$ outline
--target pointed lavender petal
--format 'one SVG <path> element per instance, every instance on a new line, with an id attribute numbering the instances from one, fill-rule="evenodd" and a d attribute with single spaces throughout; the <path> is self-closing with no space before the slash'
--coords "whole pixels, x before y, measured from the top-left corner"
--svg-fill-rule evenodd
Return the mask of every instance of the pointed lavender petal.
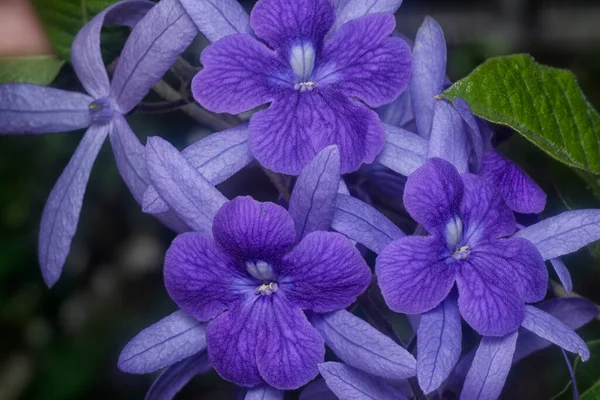
<path id="1" fill-rule="evenodd" d="M 483 337 L 478 348 L 464 383 L 460 398 L 462 400 L 494 400 L 499 397 L 511 367 L 512 359 L 518 335 L 516 331 L 503 337 Z"/>
<path id="2" fill-rule="evenodd" d="M 446 42 L 441 28 L 433 18 L 427 17 L 418 31 L 413 51 L 413 76 L 410 85 L 411 94 L 413 102 L 413 110 L 419 135 L 429 139 L 436 101 L 434 97 L 442 92 L 443 87 L 446 77 Z"/>
<path id="3" fill-rule="evenodd" d="M 377 109 L 377 113 L 379 114 L 381 121 L 385 124 L 397 127 L 403 127 L 415 119 L 412 109 L 410 87 L 407 87 L 405 91 L 392 102 Z"/>
<path id="4" fill-rule="evenodd" d="M 573 283 L 569 271 L 563 261 L 559 258 L 549 259 L 563 287 L 567 294 L 571 293 L 573 289 Z"/>
<path id="5" fill-rule="evenodd" d="M 522 324 L 524 328 L 553 343 L 570 352 L 575 353 L 581 356 L 582 361 L 588 361 L 590 353 L 586 344 L 574 331 L 558 319 L 551 315 L 533 306 L 527 305 L 525 308 L 525 317 Z"/>
<path id="6" fill-rule="evenodd" d="M 577 384 L 576 378 L 573 366 L 572 366 L 570 361 L 566 353 L 562 348 L 561 350 L 562 354 L 568 369 L 569 374 L 571 381 L 571 385 L 573 397 L 573 400 L 580 400 Z"/>
<path id="7" fill-rule="evenodd" d="M 183 156 L 169 143 L 157 137 L 150 137 L 146 147 L 146 160 L 151 180 L 154 186 L 161 197 L 177 215 L 193 230 L 210 234 L 214 216 L 219 209 L 227 200 L 224 196 L 187 162 Z"/>
<path id="8" fill-rule="evenodd" d="M 371 250 L 378 253 L 394 240 L 406 236 L 401 230 L 378 211 L 371 206 L 355 198 L 345 195 L 339 194 L 336 201 L 336 207 L 332 222 L 332 228 L 353 240 L 355 240 Z"/>
<path id="9" fill-rule="evenodd" d="M 284 391 L 268 386 L 257 386 L 259 387 L 252 388 L 247 391 L 244 400 L 284 400 Z"/>
<path id="10" fill-rule="evenodd" d="M 198 29 L 210 42 L 214 42 L 226 36 L 238 33 L 249 33 L 251 30 L 249 26 L 249 15 L 237 0 L 180 0 L 181 4 L 188 14 Z"/>
<path id="11" fill-rule="evenodd" d="M 133 109 L 163 76 L 181 53 L 185 50 L 197 34 L 197 29 L 178 0 L 162 0 L 152 8 L 134 28 L 130 35 L 121 54 L 111 85 L 111 94 L 123 114 L 127 113 Z"/>
<path id="12" fill-rule="evenodd" d="M 536 307 L 553 316 L 570 328 L 574 330 L 579 328 L 597 317 L 600 311 L 597 305 L 585 298 L 558 298 L 549 300 L 536 305 Z M 535 352 L 551 345 L 552 343 L 525 329 L 521 329 L 517 345 L 513 362 L 515 362 Z"/>
<path id="13" fill-rule="evenodd" d="M 313 314 L 310 319 L 314 326 L 325 339 L 325 344 L 344 362 L 367 373 L 387 379 L 402 380 L 416 375 L 416 361 L 410 353 L 366 322 L 345 310 L 334 312 L 323 314 Z"/>
<path id="14" fill-rule="evenodd" d="M 98 14 L 81 29 L 75 38 L 72 45 L 72 65 L 82 85 L 88 93 L 96 99 L 108 96 L 110 89 L 109 79 L 104 64 L 100 48 L 100 33 L 104 24 L 112 24 L 130 26 L 134 26 L 154 4 L 150 1 L 138 0 L 129 0 L 120 2 L 108 7 Z"/>
<path id="15" fill-rule="evenodd" d="M 419 385 L 426 395 L 438 388 L 449 375 L 458 361 L 462 348 L 462 338 L 461 317 L 455 297 L 450 297 L 434 309 L 422 314 L 417 333 L 417 374 Z"/>
<path id="16" fill-rule="evenodd" d="M 469 137 L 462 118 L 456 109 L 450 103 L 440 100 L 435 103 L 429 141 L 429 145 L 428 158 L 437 157 L 444 159 L 453 164 L 459 173 L 463 173 L 468 172 L 470 149 Z"/>
<path id="17" fill-rule="evenodd" d="M 2 101 L 2 108 L 0 108 L 0 134 L 38 134 L 71 131 L 87 127 L 92 123 L 89 106 L 94 100 L 85 94 L 28 84 L 5 84 L 0 86 L 0 97 Z"/>
<path id="18" fill-rule="evenodd" d="M 470 160 L 474 166 L 473 172 L 477 173 L 481 165 L 484 152 L 484 145 L 479 126 L 476 119 L 467 103 L 462 98 L 458 98 L 454 101 L 453 106 L 460 115 L 465 123 L 464 128 L 469 136 Z"/>
<path id="19" fill-rule="evenodd" d="M 93 164 L 108 133 L 108 126 L 93 125 L 87 131 L 68 164 L 65 168 L 50 194 L 45 205 L 40 226 L 38 254 L 39 261 L 45 283 L 51 288 L 55 284 L 61 273 L 71 245 L 71 241 L 76 231 L 85 190 Z"/>
<path id="20" fill-rule="evenodd" d="M 369 399 L 376 400 L 407 400 L 407 398 L 394 388 L 382 379 L 369 375 L 354 368 L 341 363 L 333 362 L 327 362 L 319 365 L 319 370 L 329 387 L 339 399 L 350 400 L 365 400 Z"/>
<path id="21" fill-rule="evenodd" d="M 428 142 L 423 138 L 409 131 L 389 125 L 384 124 L 384 128 L 386 133 L 386 142 L 382 151 L 378 156 L 375 161 L 400 174 L 405 176 L 409 175 L 425 163 L 428 150 Z"/>
<path id="22" fill-rule="evenodd" d="M 326 231 L 330 228 L 335 207 L 340 178 L 340 158 L 337 146 L 331 145 L 322 150 L 302 171 L 297 180 L 293 189 L 288 210 L 294 220 L 298 241 L 309 233 L 315 231 Z"/>
<path id="23" fill-rule="evenodd" d="M 545 260 L 556 258 L 574 252 L 587 245 L 600 239 L 600 210 L 590 209 L 588 210 L 578 210 L 565 212 L 557 216 L 549 218 L 518 231 L 514 236 L 525 238 L 534 244 Z"/>
<path id="24" fill-rule="evenodd" d="M 337 15 L 336 23 L 336 27 L 340 27 L 348 21 L 367 15 L 377 13 L 385 13 L 394 14 L 398 10 L 402 3 L 402 0 L 346 0 L 348 1 L 341 0 L 340 3 L 346 3 L 344 7 L 342 8 L 338 6 L 339 11 Z"/>
<path id="25" fill-rule="evenodd" d="M 315 78 L 318 82 L 326 84 L 329 80 L 331 86 L 347 95 L 361 100 L 371 107 L 379 107 L 394 101 L 408 86 L 412 71 L 411 47 L 402 39 L 390 36 L 395 26 L 395 17 L 390 14 L 377 13 L 350 21 L 342 26 L 338 32 L 326 42 L 322 56 L 319 61 L 321 70 L 317 69 Z"/>
<path id="26" fill-rule="evenodd" d="M 170 366 L 163 371 L 154 382 L 146 395 L 145 400 L 172 400 L 179 391 L 194 377 L 208 372 L 212 367 L 210 363 L 206 352 L 201 352 Z"/>
<path id="27" fill-rule="evenodd" d="M 206 349 L 206 324 L 196 320 L 181 310 L 175 312 L 143 330 L 130 341 L 121 352 L 118 363 L 119 369 L 125 372 L 139 374 L 150 373 L 171 365 Z"/>
<path id="28" fill-rule="evenodd" d="M 497 187 L 509 207 L 516 212 L 528 214 L 541 213 L 545 207 L 546 201 L 546 195 L 542 189 L 518 166 L 506 158 L 500 153 L 492 149 L 484 154 L 479 175 L 493 185 Z"/>

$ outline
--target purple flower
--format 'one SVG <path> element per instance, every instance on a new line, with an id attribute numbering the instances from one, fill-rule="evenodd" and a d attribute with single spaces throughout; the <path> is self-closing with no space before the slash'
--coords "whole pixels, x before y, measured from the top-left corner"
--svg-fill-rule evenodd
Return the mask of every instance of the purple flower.
<path id="1" fill-rule="evenodd" d="M 208 321 L 206 336 L 209 358 L 220 376 L 241 386 L 253 387 L 264 382 L 279 389 L 296 389 L 312 379 L 318 374 L 317 365 L 324 361 L 324 339 L 307 319 L 303 311 L 310 310 L 321 313 L 343 309 L 351 304 L 370 282 L 370 272 L 364 260 L 347 238 L 340 234 L 328 232 L 311 232 L 295 246 L 296 232 L 293 219 L 285 209 L 272 203 L 260 203 L 249 197 L 238 197 L 224 205 L 216 214 L 212 231 L 214 239 L 199 233 L 184 233 L 176 238 L 167 252 L 164 272 L 167 291 L 180 308 L 200 321 Z"/>
<path id="2" fill-rule="evenodd" d="M 394 15 L 383 13 L 366 15 L 346 22 L 326 41 L 326 35 L 334 25 L 336 17 L 335 8 L 330 0 L 259 0 L 252 11 L 250 23 L 260 41 L 246 32 L 225 36 L 204 50 L 200 59 L 205 68 L 193 79 L 192 90 L 197 101 L 212 112 L 237 114 L 270 103 L 269 107 L 256 113 L 250 120 L 249 144 L 256 158 L 266 167 L 277 172 L 296 174 L 322 149 L 335 143 L 341 152 L 341 172 L 355 171 L 362 163 L 371 163 L 381 150 L 384 142 L 383 127 L 376 113 L 362 103 L 374 108 L 392 101 L 407 87 L 411 71 L 410 47 L 401 39 L 390 37 L 395 25 Z"/>
<path id="3" fill-rule="evenodd" d="M 398 239 L 385 248 L 377 259 L 376 270 L 383 296 L 392 310 L 412 314 L 422 313 L 431 310 L 444 300 L 456 283 L 458 290 L 458 307 L 462 316 L 478 333 L 488 336 L 501 336 L 516 330 L 524 320 L 525 303 L 540 301 L 545 295 L 548 276 L 541 254 L 530 241 L 519 238 L 504 238 L 515 233 L 516 227 L 514 216 L 494 187 L 472 174 L 460 175 L 449 162 L 434 158 L 409 176 L 404 195 L 404 204 L 411 216 L 429 232 L 430 236 L 415 236 Z"/>
<path id="4" fill-rule="evenodd" d="M 72 51 L 72 63 L 76 73 L 88 94 L 77 93 L 25 84 L 0 84 L 0 129 L 6 134 L 39 134 L 70 131 L 89 127 L 75 153 L 53 189 L 47 201 L 41 221 L 38 254 L 44 280 L 50 287 L 58 280 L 76 230 L 86 185 L 95 159 L 107 136 L 109 135 L 120 173 L 136 200 L 141 204 L 149 179 L 145 164 L 143 147 L 125 120 L 124 115 L 131 111 L 163 75 L 196 35 L 197 30 L 177 0 L 164 0 L 157 4 L 142 0 L 131 0 L 118 3 L 104 10 L 81 29 L 74 41 Z M 100 51 L 100 31 L 104 23 L 135 26 L 123 50 L 111 84 L 103 63 Z M 185 228 L 181 222 L 167 214 L 157 215 L 161 221 L 177 231 Z"/>

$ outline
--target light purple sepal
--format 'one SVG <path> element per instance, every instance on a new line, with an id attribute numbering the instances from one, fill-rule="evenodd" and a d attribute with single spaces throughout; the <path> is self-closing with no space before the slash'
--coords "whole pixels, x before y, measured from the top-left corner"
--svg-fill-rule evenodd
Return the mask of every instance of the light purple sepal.
<path id="1" fill-rule="evenodd" d="M 197 34 L 195 26 L 178 0 L 160 0 L 141 20 L 134 28 L 129 37 L 121 54 L 111 85 L 111 94 L 122 114 L 126 114 L 142 100 L 153 86 L 160 80 L 176 59 L 188 46 Z"/>
<path id="2" fill-rule="evenodd" d="M 87 127 L 92 123 L 89 105 L 94 100 L 90 96 L 80 93 L 70 92 L 52 88 L 28 84 L 5 84 L 0 86 L 0 97 L 2 104 L 0 111 L 0 134 L 38 134 L 70 131 Z"/>
<path id="3" fill-rule="evenodd" d="M 469 138 L 465 126 L 463 119 L 453 105 L 443 100 L 440 100 L 435 103 L 430 135 L 429 142 L 428 158 L 432 158 L 436 157 L 444 159 L 453 164 L 459 173 L 464 173 L 468 171 L 470 148 Z"/>
<path id="4" fill-rule="evenodd" d="M 378 331 L 366 322 L 345 310 L 322 314 L 313 314 L 310 319 L 313 325 L 325 339 L 325 344 L 342 360 L 349 365 L 362 370 L 370 374 L 387 379 L 402 380 L 416 375 L 416 360 L 411 354 L 391 339 Z"/>
<path id="5" fill-rule="evenodd" d="M 365 400 L 369 399 L 376 400 L 408 400 L 405 396 L 389 384 L 382 379 L 370 375 L 344 364 L 335 362 L 326 362 L 319 365 L 319 370 L 329 387 L 339 399 L 350 400 Z"/>
<path id="6" fill-rule="evenodd" d="M 244 400 L 283 400 L 284 396 L 284 391 L 268 386 L 258 386 L 260 387 L 255 387 L 247 390 Z"/>
<path id="7" fill-rule="evenodd" d="M 473 168 L 469 170 L 474 173 L 478 172 L 483 158 L 484 150 L 484 145 L 481 132 L 479 128 L 479 125 L 467 103 L 462 98 L 458 98 L 453 103 L 454 107 L 464 121 L 463 129 L 468 133 L 470 153 L 469 161 L 470 161 Z"/>
<path id="8" fill-rule="evenodd" d="M 125 372 L 137 374 L 150 373 L 171 365 L 206 349 L 206 324 L 191 317 L 183 311 L 179 310 L 143 330 L 128 343 L 119 356 L 118 365 L 119 369 Z"/>
<path id="9" fill-rule="evenodd" d="M 427 140 L 409 131 L 389 125 L 384 124 L 386 136 L 386 142 L 382 151 L 375 161 L 402 175 L 407 176 L 425 163 L 428 150 L 428 144 Z"/>
<path id="10" fill-rule="evenodd" d="M 43 277 L 46 284 L 51 287 L 56 283 L 62 271 L 63 266 L 69 252 L 71 242 L 76 230 L 86 187 L 93 164 L 108 133 L 108 125 L 92 125 L 85 134 L 77 149 L 52 190 L 45 204 L 40 227 L 38 257 Z"/>
<path id="11" fill-rule="evenodd" d="M 417 374 L 419 385 L 426 395 L 439 388 L 452 371 L 460 356 L 462 347 L 462 338 L 461 317 L 455 297 L 449 297 L 441 304 L 429 312 L 422 314 L 417 333 Z"/>
<path id="12" fill-rule="evenodd" d="M 338 194 L 336 205 L 332 222 L 332 228 L 353 240 L 355 240 L 371 250 L 378 253 L 394 240 L 406 236 L 400 229 L 373 207 L 355 198 L 341 194 Z"/>
<path id="13" fill-rule="evenodd" d="M 462 400 L 496 400 L 500 395 L 510 369 L 518 335 L 517 331 L 502 337 L 483 337 L 478 348 L 464 383 L 460 398 Z"/>
<path id="14" fill-rule="evenodd" d="M 247 13 L 237 0 L 179 0 L 198 29 L 210 42 L 214 42 L 226 36 L 238 33 L 249 33 L 251 30 L 249 26 L 249 17 Z"/>
<path id="15" fill-rule="evenodd" d="M 320 151 L 310 163 L 303 169 L 296 182 L 292 192 L 288 209 L 290 214 L 294 220 L 298 242 L 311 231 L 329 231 L 333 217 L 340 180 L 340 155 L 336 145 L 331 145 Z"/>
<path id="16" fill-rule="evenodd" d="M 566 254 L 572 253 L 589 244 L 600 239 L 600 210 L 592 209 L 565 212 L 557 216 L 552 217 L 518 231 L 514 236 L 525 238 L 534 244 L 545 260 L 556 258 Z"/>
<path id="17" fill-rule="evenodd" d="M 351 20 L 367 15 L 375 13 L 387 13 L 394 14 L 401 5 L 403 0 L 350 0 L 346 1 L 342 0 L 338 3 L 342 3 L 343 7 L 337 6 L 338 11 L 335 26 L 338 27 Z"/>
<path id="18" fill-rule="evenodd" d="M 549 259 L 563 287 L 567 294 L 571 293 L 573 289 L 573 285 L 570 273 L 563 261 L 559 258 Z"/>
<path id="19" fill-rule="evenodd" d="M 533 306 L 525 305 L 525 317 L 522 324 L 522 327 L 551 342 L 570 352 L 580 355 L 583 361 L 588 361 L 590 354 L 589 349 L 584 341 L 568 326 L 555 317 Z"/>
<path id="20" fill-rule="evenodd" d="M 208 372 L 212 366 L 209 360 L 206 352 L 200 352 L 166 368 L 153 383 L 144 400 L 172 400 L 179 391 L 194 377 Z"/>
<path id="21" fill-rule="evenodd" d="M 180 218 L 191 228 L 195 231 L 211 234 L 212 230 L 212 221 L 217 211 L 228 200 L 197 171 L 185 159 L 171 144 L 158 137 L 149 137 L 146 148 L 146 160 L 151 180 L 159 195 Z"/>
<path id="22" fill-rule="evenodd" d="M 254 159 L 248 145 L 248 124 L 243 124 L 221 132 L 214 133 L 198 141 L 187 147 L 181 152 L 188 162 L 213 185 L 217 185 L 223 182 L 249 164 Z M 152 214 L 162 213 L 169 209 L 168 205 L 162 200 L 153 186 L 149 186 L 144 194 L 142 204 L 144 212 Z"/>

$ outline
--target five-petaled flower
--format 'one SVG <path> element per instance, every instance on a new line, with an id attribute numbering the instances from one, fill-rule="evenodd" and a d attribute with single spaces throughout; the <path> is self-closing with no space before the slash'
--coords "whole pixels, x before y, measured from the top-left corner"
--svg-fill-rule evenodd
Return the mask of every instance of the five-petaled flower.
<path id="1" fill-rule="evenodd" d="M 293 219 L 286 210 L 274 203 L 260 203 L 249 197 L 238 197 L 222 206 L 215 216 L 212 231 L 214 239 L 197 232 L 185 233 L 176 238 L 167 253 L 164 273 L 167 290 L 175 302 L 190 315 L 201 321 L 209 321 L 206 336 L 209 358 L 217 372 L 224 378 L 242 386 L 251 387 L 265 382 L 271 386 L 281 389 L 295 389 L 305 384 L 318 374 L 317 365 L 324 361 L 324 339 L 307 319 L 303 310 L 310 310 L 320 313 L 343 309 L 351 304 L 369 285 L 371 274 L 369 268 L 357 250 L 346 237 L 337 233 L 316 231 L 309 234 L 294 247 L 296 236 Z"/>
<path id="2" fill-rule="evenodd" d="M 381 252 L 376 263 L 376 270 L 382 292 L 389 307 L 394 311 L 413 314 L 429 311 L 446 298 L 456 282 L 459 294 L 458 305 L 463 318 L 480 334 L 490 336 L 501 336 L 516 330 L 523 322 L 525 303 L 541 301 L 546 291 L 548 276 L 542 257 L 532 242 L 521 238 L 505 238 L 515 233 L 516 225 L 514 215 L 495 188 L 481 178 L 471 174 L 459 175 L 454 166 L 442 159 L 433 158 L 409 176 L 404 195 L 404 204 L 411 216 L 429 232 L 431 236 L 414 236 L 402 238 L 393 242 Z"/>
<path id="3" fill-rule="evenodd" d="M 250 120 L 250 146 L 255 156 L 262 165 L 276 172 L 296 174 L 324 147 L 335 143 L 340 150 L 342 172 L 354 171 L 363 163 L 371 163 L 384 145 L 383 126 L 376 113 L 366 106 L 377 107 L 392 101 L 406 88 L 412 69 L 410 49 L 404 40 L 390 36 L 396 26 L 393 14 L 379 13 L 364 16 L 345 23 L 326 41 L 326 36 L 335 23 L 335 8 L 330 0 L 259 0 L 251 13 L 251 25 L 258 39 L 245 33 L 226 36 L 205 49 L 200 58 L 204 68 L 195 78 L 192 85 L 193 94 L 198 102 L 211 111 L 237 114 L 268 103 L 269 107 L 256 113 Z"/>

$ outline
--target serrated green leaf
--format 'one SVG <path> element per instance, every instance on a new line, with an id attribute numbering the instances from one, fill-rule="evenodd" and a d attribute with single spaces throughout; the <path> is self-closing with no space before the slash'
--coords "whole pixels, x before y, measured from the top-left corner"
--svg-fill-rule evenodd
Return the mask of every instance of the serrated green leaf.
<path id="1" fill-rule="evenodd" d="M 51 55 L 42 55 L 40 56 L 22 57 L 0 58 L 0 84 L 7 83 L 28 83 L 40 85 L 49 85 L 56 78 L 64 62 Z"/>
<path id="2" fill-rule="evenodd" d="M 459 97 L 467 101 L 475 114 L 489 121 L 511 127 L 554 158 L 568 165 L 600 175 L 600 115 L 588 101 L 579 87 L 575 78 L 571 72 L 538 64 L 530 55 L 513 55 L 490 59 L 477 68 L 467 77 L 457 82 L 444 92 L 441 97 L 452 101 Z"/>
<path id="3" fill-rule="evenodd" d="M 578 356 L 575 362 L 574 367 L 578 390 L 580 396 L 580 400 L 596 400 L 600 399 L 600 340 L 596 340 L 587 343 L 591 354 L 590 359 L 586 362 L 582 362 L 580 357 Z M 563 400 L 572 399 L 572 384 L 570 381 L 564 389 L 551 400 Z"/>
<path id="4" fill-rule="evenodd" d="M 50 40 L 61 59 L 66 60 L 70 60 L 72 43 L 79 30 L 97 14 L 107 7 L 117 2 L 119 0 L 32 0 L 32 4 L 36 11 L 43 25 Z M 113 32 L 106 37 L 110 40 L 120 41 L 120 35 Z"/>

